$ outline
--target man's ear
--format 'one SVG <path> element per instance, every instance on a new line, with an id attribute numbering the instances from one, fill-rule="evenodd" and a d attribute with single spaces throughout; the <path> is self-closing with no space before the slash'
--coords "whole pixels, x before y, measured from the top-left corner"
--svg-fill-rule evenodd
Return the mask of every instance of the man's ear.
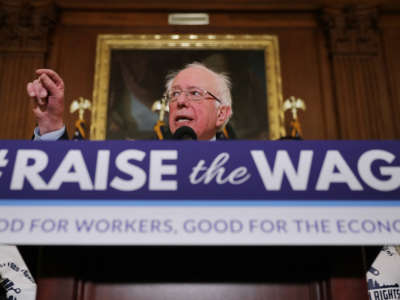
<path id="1" fill-rule="evenodd" d="M 217 117 L 216 126 L 217 128 L 223 125 L 228 118 L 230 117 L 231 113 L 231 108 L 227 106 L 221 106 L 218 108 Z"/>

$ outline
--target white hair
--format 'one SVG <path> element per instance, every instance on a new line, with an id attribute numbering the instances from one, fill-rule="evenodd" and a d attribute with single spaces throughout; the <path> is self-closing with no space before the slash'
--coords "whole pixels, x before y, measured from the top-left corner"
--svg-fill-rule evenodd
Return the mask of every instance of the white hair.
<path id="1" fill-rule="evenodd" d="M 218 73 L 205 66 L 204 64 L 198 62 L 194 62 L 186 65 L 183 69 L 169 73 L 166 77 L 166 83 L 165 87 L 167 92 L 171 89 L 173 81 L 180 72 L 191 68 L 195 68 L 202 69 L 212 74 L 215 78 L 217 84 L 217 88 L 216 95 L 221 102 L 216 101 L 216 106 L 220 105 L 230 107 L 231 112 L 226 121 L 224 125 L 228 122 L 233 112 L 232 107 L 231 86 L 231 82 L 229 76 L 225 73 Z"/>

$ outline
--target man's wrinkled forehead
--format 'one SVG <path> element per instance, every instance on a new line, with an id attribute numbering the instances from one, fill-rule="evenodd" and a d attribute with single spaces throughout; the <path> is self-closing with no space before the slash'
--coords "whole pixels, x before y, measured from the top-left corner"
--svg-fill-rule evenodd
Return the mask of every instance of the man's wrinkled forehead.
<path id="1" fill-rule="evenodd" d="M 174 79 L 172 83 L 171 88 L 188 89 L 188 88 L 199 87 L 207 90 L 216 91 L 217 86 L 216 85 L 216 79 L 214 75 L 209 71 L 202 68 L 198 68 L 192 67 L 194 68 L 189 68 L 181 71 Z"/>

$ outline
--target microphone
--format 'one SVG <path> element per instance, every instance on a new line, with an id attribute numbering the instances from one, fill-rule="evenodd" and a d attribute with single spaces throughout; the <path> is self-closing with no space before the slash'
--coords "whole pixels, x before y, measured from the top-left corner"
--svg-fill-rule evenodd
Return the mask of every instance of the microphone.
<path id="1" fill-rule="evenodd" d="M 183 126 L 179 128 L 178 128 L 173 135 L 172 139 L 179 140 L 197 140 L 197 136 L 195 132 L 191 127 L 187 126 Z"/>

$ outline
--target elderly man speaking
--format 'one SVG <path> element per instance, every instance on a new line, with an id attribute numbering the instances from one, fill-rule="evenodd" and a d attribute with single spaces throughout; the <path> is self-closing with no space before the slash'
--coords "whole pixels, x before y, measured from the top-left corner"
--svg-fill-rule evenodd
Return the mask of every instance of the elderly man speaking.
<path id="1" fill-rule="evenodd" d="M 198 140 L 211 140 L 215 139 L 217 131 L 221 129 L 229 120 L 232 115 L 230 85 L 229 79 L 226 75 L 217 73 L 199 63 L 193 63 L 188 65 L 183 69 L 167 76 L 166 92 L 169 108 L 169 127 L 172 135 L 181 127 L 190 127 L 196 135 Z M 54 140 L 67 138 L 65 126 L 62 118 L 64 107 L 64 83 L 61 77 L 54 70 L 40 69 L 36 71 L 38 78 L 27 85 L 27 92 L 32 99 L 33 109 L 38 125 L 34 132 L 34 140 Z"/>

